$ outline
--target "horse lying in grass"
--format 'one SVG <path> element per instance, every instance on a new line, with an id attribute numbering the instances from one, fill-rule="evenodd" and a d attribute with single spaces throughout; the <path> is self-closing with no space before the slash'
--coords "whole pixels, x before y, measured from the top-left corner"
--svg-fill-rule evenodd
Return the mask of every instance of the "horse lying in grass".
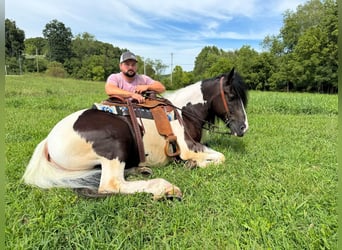
<path id="1" fill-rule="evenodd" d="M 125 170 L 147 166 L 164 165 L 175 159 L 166 155 L 164 150 L 165 140 L 157 131 L 154 120 L 143 118 L 139 119 L 145 129 L 142 138 L 146 157 L 145 162 L 139 162 L 137 144 L 129 123 L 120 116 L 94 109 L 84 109 L 71 114 L 57 123 L 45 139 L 38 144 L 23 176 L 23 180 L 28 184 L 35 185 L 42 188 L 63 187 L 81 190 L 83 194 L 90 196 L 105 196 L 117 193 L 130 194 L 138 192 L 152 193 L 155 199 L 166 197 L 182 197 L 181 190 L 176 186 L 163 179 L 159 178 L 144 180 L 126 181 L 125 176 Z M 178 90 L 165 96 L 174 106 L 179 108 L 181 119 L 170 120 L 172 130 L 177 139 L 180 152 L 179 159 L 189 161 L 199 167 L 205 167 L 209 164 L 221 164 L 225 158 L 223 154 L 201 144 L 202 130 L 205 125 L 214 123 L 216 117 L 220 118 L 230 130 L 230 134 L 237 136 L 243 136 L 248 128 L 248 122 L 245 110 L 247 103 L 247 89 L 240 75 L 232 69 L 229 73 L 213 78 L 201 81 Z"/>

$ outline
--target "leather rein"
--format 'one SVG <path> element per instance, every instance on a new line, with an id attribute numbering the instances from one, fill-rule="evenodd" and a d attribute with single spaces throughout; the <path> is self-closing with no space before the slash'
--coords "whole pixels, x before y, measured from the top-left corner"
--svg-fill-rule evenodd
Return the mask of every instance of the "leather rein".
<path id="1" fill-rule="evenodd" d="M 226 125 L 229 125 L 230 121 L 229 117 L 230 111 L 228 103 L 225 97 L 225 95 L 223 87 L 224 76 L 222 76 L 219 83 L 220 85 L 220 96 L 223 103 L 224 108 L 227 115 L 225 121 L 224 121 Z M 219 134 L 226 134 L 230 135 L 231 134 L 227 132 L 215 131 L 214 128 L 219 128 L 219 127 L 212 123 L 205 120 L 200 119 L 194 114 L 189 112 L 185 112 L 189 115 L 199 120 L 208 125 L 208 127 L 203 127 L 203 129 L 205 129 L 211 132 Z M 182 111 L 182 109 L 171 104 L 169 105 L 176 109 Z M 149 97 L 149 98 L 154 99 L 153 97 Z"/>
<path id="2" fill-rule="evenodd" d="M 223 82 L 224 78 L 223 75 L 220 79 L 220 93 L 223 104 L 223 105 L 225 109 L 226 114 L 225 121 L 224 121 L 226 125 L 229 125 L 230 121 L 229 117 L 230 111 L 227 100 L 226 100 L 224 91 L 223 86 Z"/>
<path id="3" fill-rule="evenodd" d="M 230 113 L 229 107 L 225 97 L 225 95 L 223 87 L 223 82 L 224 78 L 223 75 L 220 79 L 220 91 L 221 97 L 226 113 Z"/>

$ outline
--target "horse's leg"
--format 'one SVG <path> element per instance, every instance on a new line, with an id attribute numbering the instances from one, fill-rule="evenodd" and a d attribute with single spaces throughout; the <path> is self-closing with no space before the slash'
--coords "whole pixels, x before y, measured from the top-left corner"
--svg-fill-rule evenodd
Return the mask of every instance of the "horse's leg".
<path id="1" fill-rule="evenodd" d="M 182 160 L 187 161 L 187 166 L 191 168 L 195 167 L 199 167 L 203 168 L 213 164 L 217 165 L 222 163 L 226 160 L 223 154 L 209 148 L 206 148 L 205 151 L 201 152 L 197 152 L 189 150 L 185 151 L 185 149 L 181 154 L 181 156 L 180 156 Z"/>
<path id="2" fill-rule="evenodd" d="M 120 162 L 117 158 L 112 160 L 111 160 L 104 158 L 101 159 L 102 171 L 101 178 L 99 187 L 98 192 L 101 194 L 119 193 L 128 194 L 139 192 L 153 193 L 155 199 L 159 199 L 163 197 L 174 197 L 181 198 L 182 194 L 179 188 L 165 180 L 160 178 L 148 180 L 126 181 L 124 178 L 124 172 L 125 162 Z"/>
<path id="3" fill-rule="evenodd" d="M 124 176 L 126 177 L 132 175 L 142 175 L 148 177 L 146 176 L 151 176 L 153 173 L 152 169 L 149 168 L 144 166 L 137 166 L 139 167 L 135 167 L 129 168 L 124 170 Z"/>
<path id="4" fill-rule="evenodd" d="M 201 167 L 205 167 L 212 164 L 220 164 L 224 162 L 225 158 L 223 154 L 208 147 L 198 142 L 192 140 L 189 146 L 185 138 L 184 131 L 184 127 L 180 126 L 177 121 L 172 123 L 173 125 L 173 131 L 177 136 L 177 140 L 181 150 L 180 158 L 185 161 L 189 161 L 189 166 L 192 167 L 196 166 Z"/>

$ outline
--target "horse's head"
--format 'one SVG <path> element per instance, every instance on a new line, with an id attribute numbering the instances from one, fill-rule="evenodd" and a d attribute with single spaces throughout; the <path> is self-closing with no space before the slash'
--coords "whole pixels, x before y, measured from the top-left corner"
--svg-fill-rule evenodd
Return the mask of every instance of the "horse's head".
<path id="1" fill-rule="evenodd" d="M 247 88 L 243 80 L 237 72 L 233 68 L 228 74 L 224 74 L 216 78 L 215 79 L 215 87 L 212 87 L 212 91 L 215 91 L 212 98 L 210 108 L 213 113 L 222 120 L 223 120 L 227 127 L 231 130 L 231 134 L 240 137 L 244 135 L 248 128 L 248 122 L 247 115 L 245 109 L 247 105 L 248 97 L 247 92 Z"/>

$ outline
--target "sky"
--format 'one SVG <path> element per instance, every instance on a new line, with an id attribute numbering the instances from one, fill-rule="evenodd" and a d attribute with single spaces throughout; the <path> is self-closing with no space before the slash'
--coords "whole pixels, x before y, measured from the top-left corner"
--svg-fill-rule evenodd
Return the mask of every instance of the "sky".
<path id="1" fill-rule="evenodd" d="M 15 22 L 18 28 L 24 30 L 26 38 L 43 37 L 42 31 L 48 23 L 55 19 L 62 23 L 69 28 L 74 36 L 87 32 L 94 36 L 96 40 L 108 43 L 120 48 L 129 50 L 145 59 L 160 60 L 167 66 L 166 72 L 176 65 L 180 66 L 186 71 L 192 71 L 197 56 L 205 46 L 215 46 L 226 51 L 238 50 L 246 44 L 258 51 L 262 51 L 261 43 L 267 35 L 277 35 L 283 25 L 283 15 L 286 10 L 296 11 L 298 5 L 303 4 L 308 0 L 157 0 L 32 0 L 28 1 L 20 0 L 6 0 L 5 5 L 5 17 Z"/>

